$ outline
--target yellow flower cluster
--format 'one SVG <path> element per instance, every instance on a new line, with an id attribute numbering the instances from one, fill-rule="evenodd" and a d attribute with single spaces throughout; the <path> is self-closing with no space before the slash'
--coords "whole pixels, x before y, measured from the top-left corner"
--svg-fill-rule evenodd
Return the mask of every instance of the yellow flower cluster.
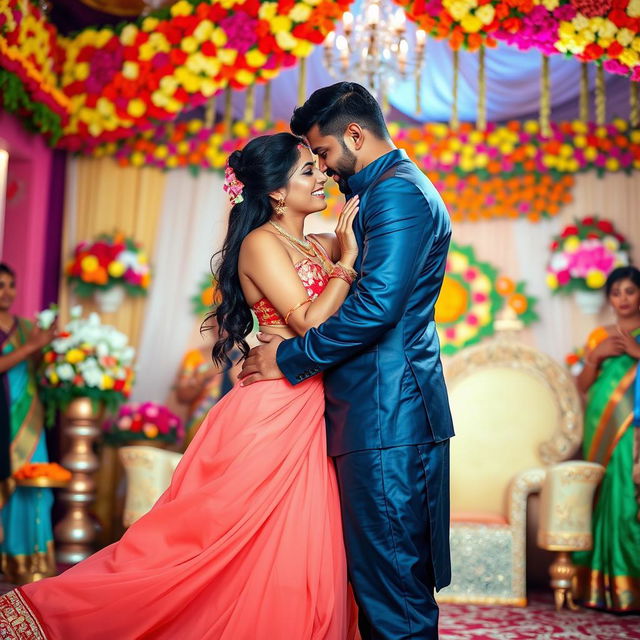
<path id="1" fill-rule="evenodd" d="M 579 13 L 570 21 L 561 21 L 558 30 L 558 40 L 555 46 L 560 52 L 575 54 L 582 54 L 588 45 L 595 44 L 606 50 L 613 44 L 617 42 L 622 49 L 617 58 L 619 62 L 631 68 L 640 63 L 640 37 L 626 27 L 620 28 L 612 21 L 603 17 L 593 17 L 589 18 Z M 640 5 L 640 1 L 632 0 L 627 9 L 628 14 L 634 11 L 632 4 Z"/>

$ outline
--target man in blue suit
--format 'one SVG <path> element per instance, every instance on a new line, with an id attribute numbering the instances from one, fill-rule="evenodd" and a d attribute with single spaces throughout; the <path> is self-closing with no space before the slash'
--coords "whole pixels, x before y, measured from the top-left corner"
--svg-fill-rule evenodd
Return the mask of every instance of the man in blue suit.
<path id="1" fill-rule="evenodd" d="M 353 224 L 360 251 L 355 266 L 359 276 L 343 305 L 329 320 L 298 338 L 263 337 L 268 343 L 252 350 L 242 371 L 243 384 L 285 376 L 294 385 L 324 371 L 329 454 L 335 459 L 340 491 L 349 573 L 360 612 L 359 624 L 363 640 L 433 639 L 438 637 L 438 610 L 433 591 L 450 583 L 449 524 L 449 442 L 453 429 L 434 319 L 434 307 L 443 280 L 451 230 L 449 217 L 442 199 L 427 177 L 392 143 L 378 104 L 365 88 L 355 83 L 342 82 L 315 91 L 303 106 L 295 110 L 291 123 L 293 133 L 305 136 L 318 159 L 320 168 L 335 179 L 346 196 L 360 195 L 360 211 Z"/>

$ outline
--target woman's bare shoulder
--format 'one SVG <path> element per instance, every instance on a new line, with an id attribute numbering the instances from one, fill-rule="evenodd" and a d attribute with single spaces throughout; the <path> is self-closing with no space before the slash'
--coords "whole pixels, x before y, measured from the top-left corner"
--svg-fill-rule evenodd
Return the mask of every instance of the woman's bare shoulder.
<path id="1" fill-rule="evenodd" d="M 241 245 L 241 252 L 252 253 L 256 251 L 261 251 L 268 248 L 273 249 L 283 246 L 276 236 L 264 225 L 251 231 L 244 239 Z"/>

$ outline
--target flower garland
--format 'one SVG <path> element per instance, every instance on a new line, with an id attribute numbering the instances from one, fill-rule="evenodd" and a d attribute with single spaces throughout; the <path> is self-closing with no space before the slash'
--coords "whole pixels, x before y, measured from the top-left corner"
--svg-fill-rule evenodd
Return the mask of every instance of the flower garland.
<path id="1" fill-rule="evenodd" d="M 393 140 L 426 172 L 455 173 L 460 176 L 476 174 L 488 179 L 491 175 L 520 176 L 527 174 L 558 176 L 592 170 L 602 173 L 640 169 L 640 129 L 631 129 L 626 121 L 618 119 L 604 126 L 576 121 L 551 123 L 551 137 L 542 136 L 538 121 L 511 121 L 504 125 L 489 124 L 486 131 L 477 130 L 471 123 L 462 123 L 457 130 L 439 122 L 412 127 L 390 122 L 389 129 Z M 170 123 L 120 142 L 100 146 L 94 152 L 95 156 L 114 155 L 122 166 L 154 166 L 165 169 L 184 167 L 223 170 L 229 153 L 244 146 L 253 136 L 288 130 L 288 125 L 282 121 L 271 125 L 262 120 L 257 120 L 249 125 L 240 121 L 233 126 L 231 139 L 225 137 L 223 124 L 208 129 L 201 119 L 186 122 Z"/>
<path id="2" fill-rule="evenodd" d="M 551 253 L 547 267 L 547 284 L 553 293 L 569 293 L 577 290 L 592 291 L 600 289 L 604 286 L 607 276 L 616 267 L 628 265 L 630 261 L 629 252 L 630 246 L 626 238 L 618 232 L 610 221 L 596 216 L 588 216 L 564 228 L 561 233 L 554 238 L 550 246 Z"/>
<path id="3" fill-rule="evenodd" d="M 76 151 L 125 137 L 133 132 L 152 128 L 157 121 L 174 120 L 180 112 L 195 108 L 226 87 L 242 89 L 257 82 L 265 82 L 306 56 L 330 31 L 353 0 L 179 0 L 168 9 L 162 9 L 136 21 L 112 27 L 88 28 L 69 38 L 61 37 L 36 5 L 18 0 L 6 0 L 0 7 L 0 65 L 21 81 L 30 103 L 12 86 L 7 108 L 21 113 L 36 129 L 52 133 L 52 143 L 70 112 L 71 116 L 61 146 Z M 599 61 L 608 72 L 628 75 L 640 81 L 640 0 L 396 0 L 423 29 L 436 38 L 448 38 L 452 47 L 476 50 L 483 44 L 491 46 L 500 40 L 524 50 L 535 46 L 546 54 L 563 53 L 587 61 Z M 30 104 L 43 104 L 50 114 L 30 112 Z"/>
<path id="4" fill-rule="evenodd" d="M 82 307 L 73 307 L 71 311 L 71 319 L 54 340 L 44 348 L 39 380 L 41 397 L 46 408 L 47 424 L 52 424 L 58 409 L 64 410 L 75 397 L 90 397 L 94 402 L 103 402 L 108 410 L 115 410 L 130 394 L 134 377 L 133 365 L 134 349 L 128 345 L 127 336 L 108 325 L 102 325 L 99 316 L 94 313 L 82 319 Z"/>
<path id="5" fill-rule="evenodd" d="M 97 290 L 106 290 L 118 284 L 123 285 L 129 295 L 146 295 L 150 283 L 151 277 L 146 254 L 136 242 L 120 233 L 114 235 L 102 234 L 93 243 L 81 242 L 75 247 L 73 259 L 68 263 L 65 270 L 68 282 L 74 285 L 75 293 L 81 297 L 89 297 Z"/>
<path id="6" fill-rule="evenodd" d="M 479 131 L 469 123 L 462 123 L 457 130 L 438 123 L 406 128 L 393 122 L 389 127 L 394 140 L 429 176 L 443 195 L 454 221 L 502 217 L 525 217 L 532 221 L 556 215 L 562 206 L 570 202 L 575 173 L 594 170 L 600 173 L 640 170 L 640 130 L 631 129 L 625 121 L 617 120 L 605 126 L 577 121 L 552 123 L 550 137 L 541 136 L 538 121 L 510 122 L 501 126 L 490 124 L 485 131 Z M 265 121 L 257 120 L 250 125 L 240 122 L 234 124 L 231 139 L 225 137 L 222 123 L 208 129 L 200 119 L 168 124 L 125 141 L 103 145 L 94 150 L 97 156 L 113 155 L 122 166 L 154 166 L 165 169 L 187 167 L 195 172 L 201 169 L 223 170 L 229 154 L 257 135 L 289 130 L 283 121 L 270 126 Z M 335 213 L 340 193 L 335 189 L 329 192 L 328 215 Z"/>
<path id="7" fill-rule="evenodd" d="M 314 45 L 320 44 L 352 0 L 179 0 L 168 9 L 159 11 L 138 21 L 114 28 L 85 29 L 72 39 L 62 39 L 65 55 L 60 85 L 72 101 L 73 110 L 63 143 L 68 148 L 77 150 L 89 145 L 130 135 L 132 129 L 139 130 L 150 127 L 153 121 L 175 119 L 178 113 L 201 105 L 225 87 L 239 89 L 274 78 L 282 68 L 291 67 L 311 53 Z"/>
<path id="8" fill-rule="evenodd" d="M 47 134 L 50 143 L 54 145 L 62 134 L 62 127 L 69 117 L 70 100 L 58 87 L 61 53 L 56 30 L 39 8 L 29 2 L 3 2 L 0 6 L 0 78 L 0 103 L 5 110 L 19 114 L 29 128 Z"/>
<path id="9" fill-rule="evenodd" d="M 534 308 L 536 299 L 527 295 L 525 282 L 516 283 L 506 276 L 498 277 L 496 268 L 489 264 L 478 260 L 471 246 L 463 246 L 452 243 L 449 252 L 442 289 L 435 307 L 435 315 L 442 353 L 449 356 L 463 348 L 476 343 L 484 337 L 492 335 L 495 331 L 494 324 L 497 312 L 508 306 L 526 326 L 538 318 Z"/>
<path id="10" fill-rule="evenodd" d="M 501 40 L 522 50 L 536 48 L 548 55 L 560 53 L 574 56 L 583 61 L 598 61 L 611 73 L 631 76 L 633 80 L 640 81 L 640 0 L 395 0 L 420 27 L 433 37 L 448 40 L 452 48 L 458 49 L 462 47 L 475 51 L 483 45 L 491 47 Z"/>

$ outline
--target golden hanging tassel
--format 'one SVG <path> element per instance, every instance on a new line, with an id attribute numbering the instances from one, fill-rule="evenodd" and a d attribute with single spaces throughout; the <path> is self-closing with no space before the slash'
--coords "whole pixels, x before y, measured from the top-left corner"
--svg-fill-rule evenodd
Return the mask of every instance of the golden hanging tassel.
<path id="1" fill-rule="evenodd" d="M 216 112 L 215 108 L 216 102 L 215 93 L 207 102 L 205 108 L 204 119 L 205 127 L 211 129 L 215 124 Z"/>
<path id="2" fill-rule="evenodd" d="M 551 135 L 550 119 L 551 105 L 550 85 L 549 72 L 549 60 L 548 56 L 543 54 L 542 58 L 541 77 L 540 85 L 541 89 L 539 117 L 540 123 L 540 128 L 542 136 L 547 137 Z"/>
<path id="3" fill-rule="evenodd" d="M 589 121 L 589 91 L 588 80 L 589 70 L 588 63 L 583 62 L 581 66 L 580 94 L 579 111 L 580 120 L 585 123 Z"/>
<path id="4" fill-rule="evenodd" d="M 599 65 L 596 72 L 595 101 L 596 122 L 599 126 L 603 126 L 606 121 L 606 96 L 604 72 L 603 66 Z"/>
<path id="5" fill-rule="evenodd" d="M 271 83 L 267 82 L 264 89 L 263 106 L 263 119 L 269 124 L 272 120 L 272 111 L 271 88 Z"/>
<path id="6" fill-rule="evenodd" d="M 247 124 L 249 124 L 254 120 L 255 110 L 255 86 L 256 85 L 252 84 L 247 87 L 245 94 L 245 100 L 244 119 Z"/>
<path id="7" fill-rule="evenodd" d="M 230 137 L 231 133 L 232 125 L 232 89 L 228 86 L 225 90 L 224 118 L 223 122 L 224 124 L 224 133 L 226 137 Z"/>
<path id="8" fill-rule="evenodd" d="M 459 70 L 459 50 L 453 50 L 453 75 L 452 98 L 452 107 L 450 123 L 450 129 L 457 129 L 459 125 L 458 104 L 458 92 Z"/>
<path id="9" fill-rule="evenodd" d="M 630 81 L 630 123 L 632 128 L 637 128 L 640 120 L 639 116 L 638 99 L 638 83 L 634 81 Z"/>
<path id="10" fill-rule="evenodd" d="M 299 107 L 305 102 L 306 98 L 307 72 L 307 63 L 306 58 L 300 58 L 298 67 L 299 71 L 298 98 L 297 103 Z"/>
<path id="11" fill-rule="evenodd" d="M 486 81 L 485 48 L 483 44 L 478 51 L 478 93 L 477 116 L 477 129 L 481 131 L 485 131 L 487 122 L 486 93 Z"/>

